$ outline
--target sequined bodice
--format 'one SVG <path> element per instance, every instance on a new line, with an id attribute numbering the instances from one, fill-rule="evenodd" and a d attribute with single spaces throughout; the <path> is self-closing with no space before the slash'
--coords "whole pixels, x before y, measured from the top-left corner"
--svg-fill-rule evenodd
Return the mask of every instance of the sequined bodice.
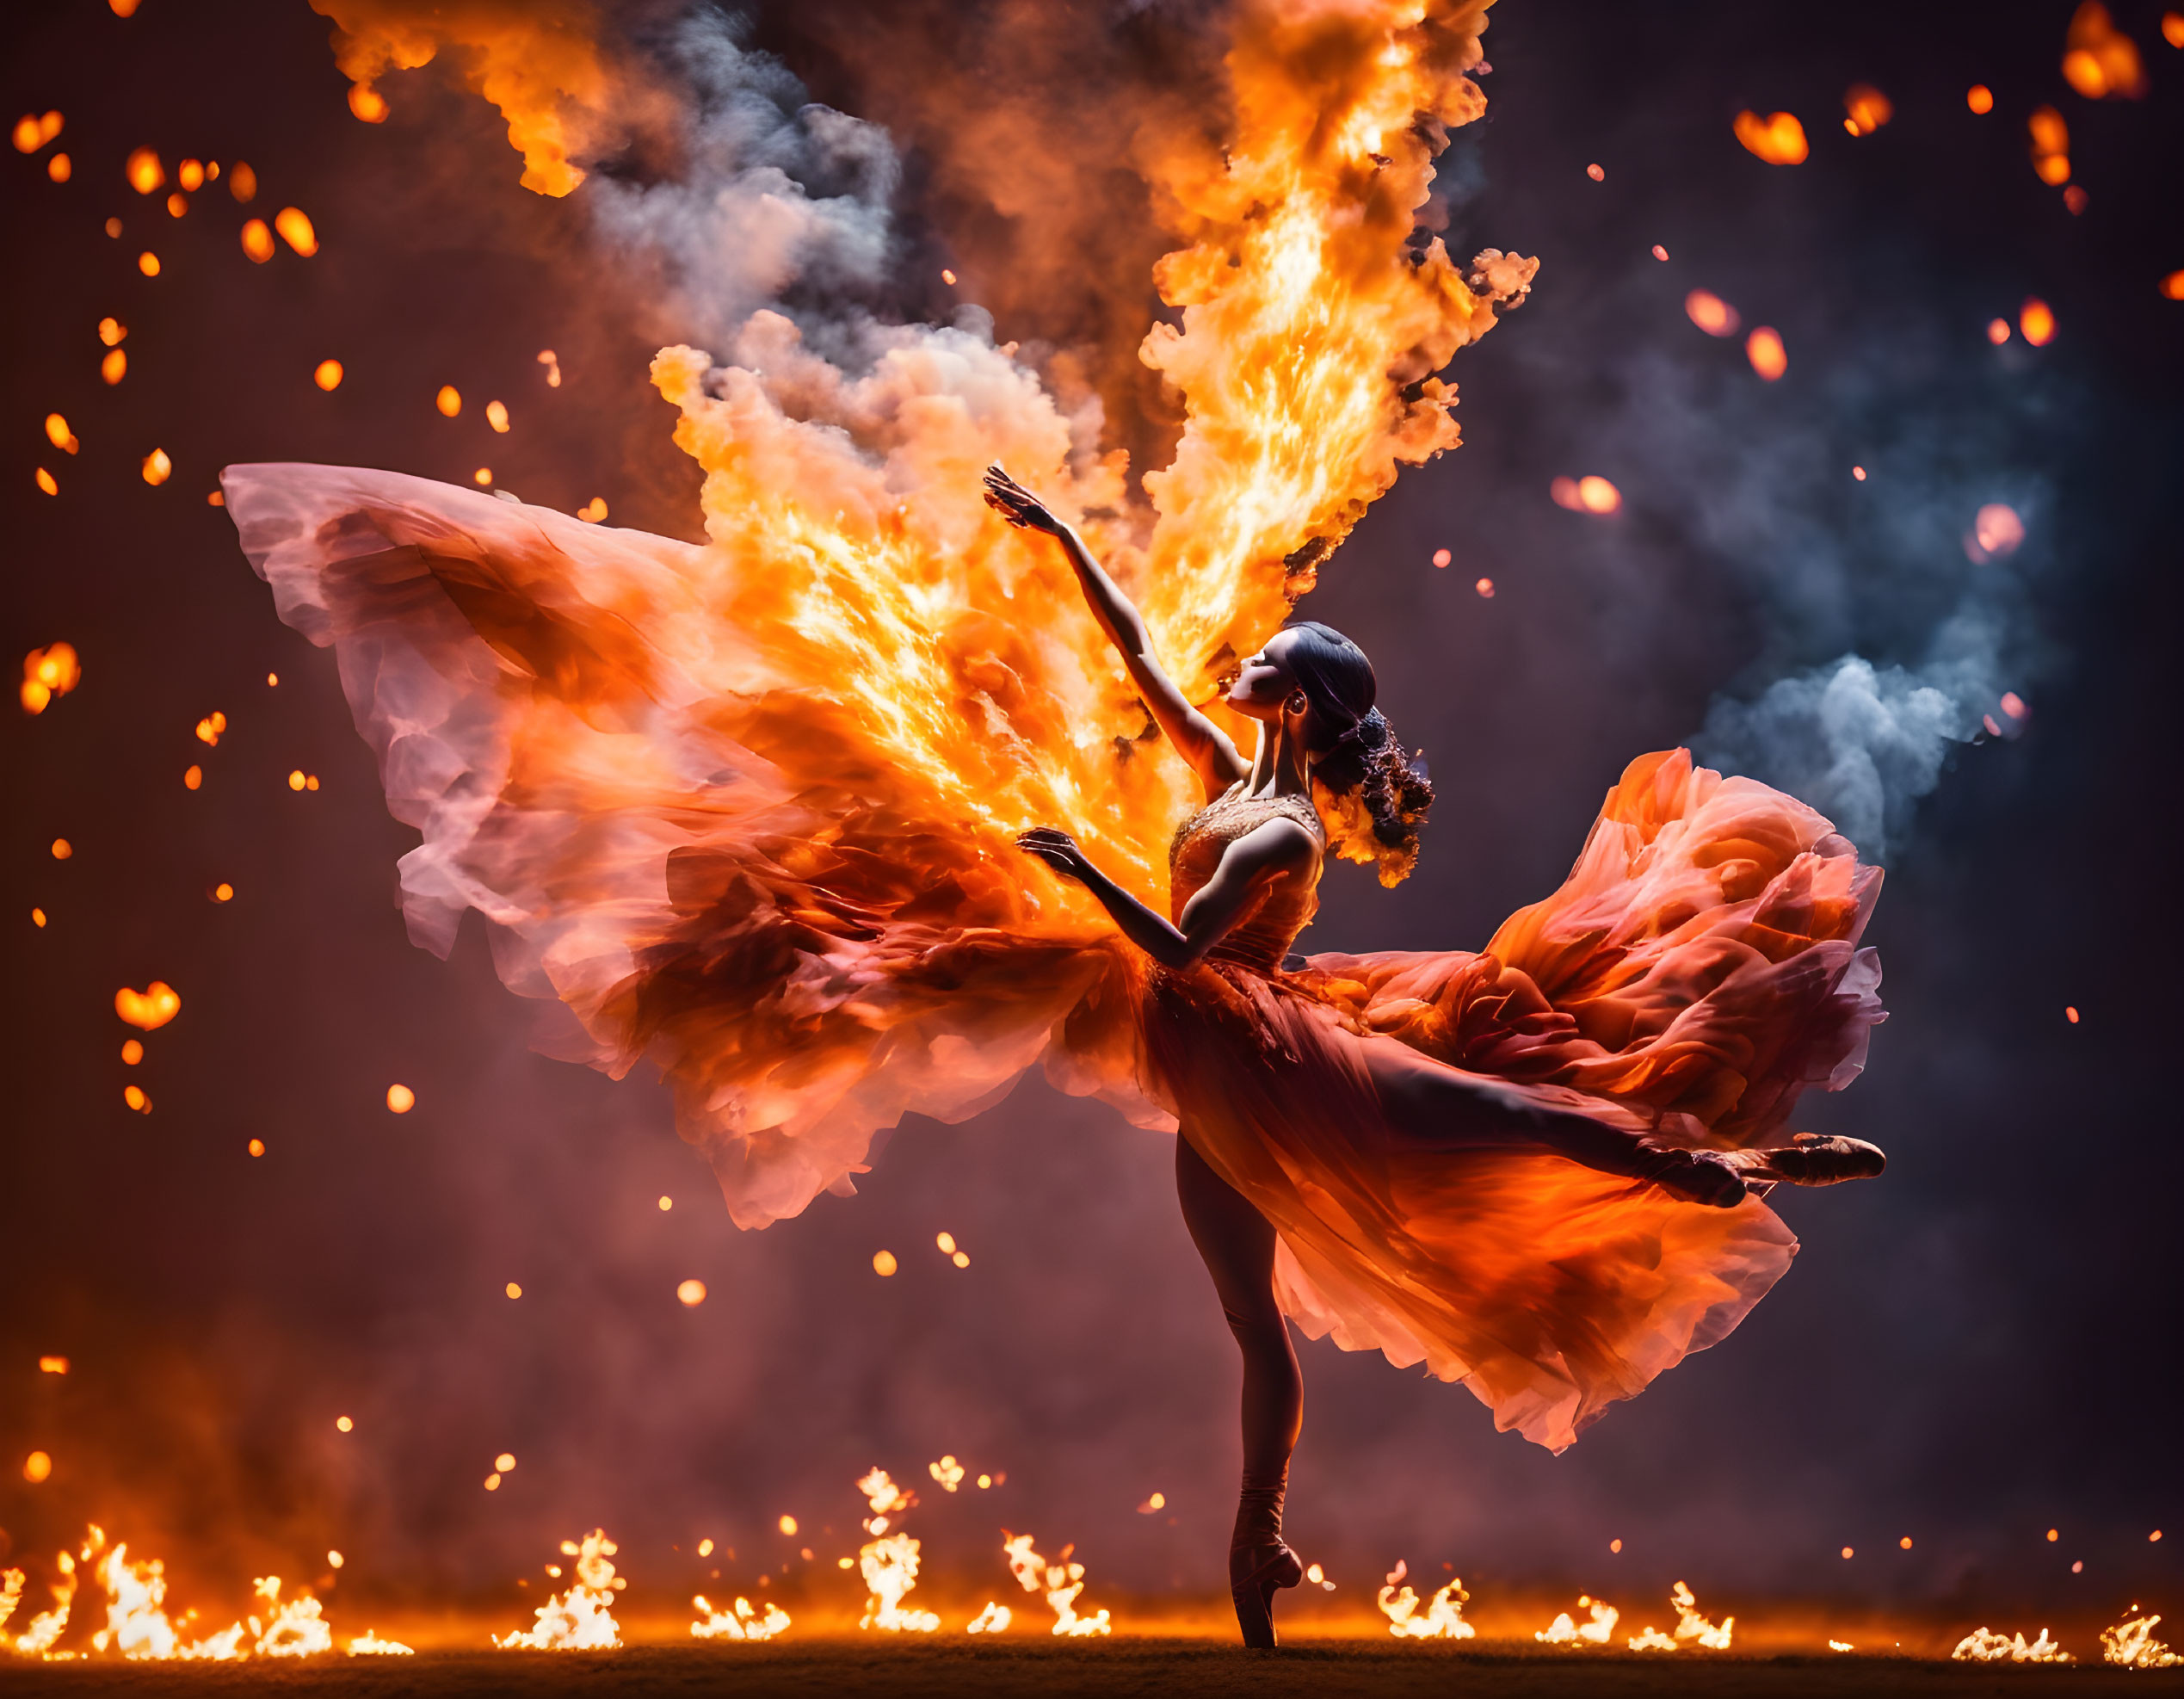
<path id="1" fill-rule="evenodd" d="M 1241 782 L 1181 824 L 1169 847 L 1171 917 L 1179 924 L 1184 905 L 1212 876 L 1228 845 L 1273 819 L 1289 819 L 1305 827 L 1324 849 L 1325 830 L 1309 797 L 1300 794 L 1251 797 Z M 1310 874 L 1267 880 L 1237 922 L 1208 953 L 1210 960 L 1232 962 L 1268 973 L 1278 969 L 1298 936 L 1316 914 L 1319 866 L 1316 862 Z"/>

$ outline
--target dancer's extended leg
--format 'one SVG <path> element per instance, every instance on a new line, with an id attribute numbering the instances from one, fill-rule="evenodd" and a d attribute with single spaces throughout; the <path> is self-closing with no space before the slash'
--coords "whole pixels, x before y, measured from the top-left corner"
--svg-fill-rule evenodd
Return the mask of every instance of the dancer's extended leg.
<path id="1" fill-rule="evenodd" d="M 1270 1598 L 1275 1588 L 1297 1585 L 1302 1566 L 1281 1539 L 1281 1513 L 1289 1460 L 1301 1429 L 1302 1379 L 1286 1325 L 1273 1292 L 1275 1231 L 1255 1208 L 1218 1176 L 1182 1135 L 1178 1134 L 1176 1158 L 1177 1189 L 1186 1226 L 1210 1274 L 1243 1359 L 1242 1425 L 1244 1469 L 1230 1561 L 1232 1591 L 1246 1645 L 1274 1646 Z"/>

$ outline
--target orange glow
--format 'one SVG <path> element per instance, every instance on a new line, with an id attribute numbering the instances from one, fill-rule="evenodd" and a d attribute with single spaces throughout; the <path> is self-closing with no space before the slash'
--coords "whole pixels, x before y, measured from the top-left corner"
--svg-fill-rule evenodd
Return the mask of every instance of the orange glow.
<path id="1" fill-rule="evenodd" d="M 227 720 L 224 712 L 217 710 L 196 723 L 194 728 L 195 738 L 210 746 L 216 747 L 227 726 Z"/>
<path id="2" fill-rule="evenodd" d="M 49 179 L 56 183 L 65 183 L 71 180 L 72 174 L 72 162 L 70 155 L 64 151 L 56 153 L 49 159 L 46 169 Z"/>
<path id="3" fill-rule="evenodd" d="M 872 1264 L 875 1272 L 883 1278 L 892 1276 L 898 1270 L 899 1265 L 897 1258 L 891 1251 L 883 1249 L 873 1255 Z"/>
<path id="4" fill-rule="evenodd" d="M 472 475 L 474 482 L 482 487 L 490 486 L 494 479 L 490 467 L 482 466 L 476 469 Z"/>
<path id="5" fill-rule="evenodd" d="M 1604 182 L 1605 174 L 1604 170 L 1600 164 L 1595 163 L 1588 164 L 1585 174 L 1594 182 Z"/>
<path id="6" fill-rule="evenodd" d="M 1975 516 L 1970 553 L 1973 560 L 1982 562 L 2011 554 L 2023 544 L 2027 533 L 2022 519 L 2012 507 L 2003 504 L 1988 504 L 1979 508 Z"/>
<path id="7" fill-rule="evenodd" d="M 36 114 L 26 114 L 18 120 L 12 131 L 13 145 L 18 151 L 27 154 L 34 152 L 45 144 Z"/>
<path id="8" fill-rule="evenodd" d="M 62 1356 L 43 1356 L 39 1360 L 39 1372 L 65 1375 L 69 1372 L 70 1366 L 69 1358 Z"/>
<path id="9" fill-rule="evenodd" d="M 2067 210 L 2074 216 L 2081 215 L 2088 203 L 2089 198 L 2088 192 L 2080 185 L 2072 182 L 2065 187 L 2063 198 Z"/>
<path id="10" fill-rule="evenodd" d="M 226 881 L 223 881 L 215 886 L 211 894 L 213 900 L 219 903 L 226 903 L 233 899 L 235 893 L 233 886 Z"/>
<path id="11" fill-rule="evenodd" d="M 952 269 L 943 268 L 941 275 L 945 286 L 953 287 L 957 283 L 957 275 Z"/>
<path id="12" fill-rule="evenodd" d="M 1870 135 L 1890 121 L 1893 114 L 1892 104 L 1884 94 L 1869 84 L 1859 83 L 1852 86 L 1844 96 L 1846 114 L 1845 128 L 1854 136 Z"/>
<path id="13" fill-rule="evenodd" d="M 178 165 L 176 174 L 177 182 L 182 190 L 193 193 L 201 188 L 207 176 L 204 164 L 194 158 L 184 158 Z"/>
<path id="14" fill-rule="evenodd" d="M 2027 342 L 2035 347 L 2045 346 L 2052 338 L 2057 329 L 2053 312 L 2044 301 L 2035 297 L 2027 299 L 2021 311 L 2018 329 Z"/>
<path id="15" fill-rule="evenodd" d="M 265 263 L 275 256 L 275 247 L 272 232 L 263 220 L 253 218 L 242 226 L 240 235 L 241 244 L 244 252 L 254 263 Z"/>
<path id="16" fill-rule="evenodd" d="M 662 1195 L 657 1200 L 657 1207 L 663 1213 L 671 1211 L 673 1205 L 673 1201 L 670 1195 Z"/>
<path id="17" fill-rule="evenodd" d="M 30 651 L 24 658 L 21 701 L 25 710 L 33 714 L 41 714 L 52 700 L 70 694 L 81 681 L 81 664 L 77 651 L 67 642 L 58 642 L 46 647 Z"/>
<path id="18" fill-rule="evenodd" d="M 130 152 L 125 163 L 125 175 L 129 183 L 139 195 L 149 195 L 157 191 L 167 181 L 164 168 L 156 151 L 148 146 L 141 146 Z"/>
<path id="19" fill-rule="evenodd" d="M 1857 481 L 1862 482 L 1866 481 L 1867 475 L 1865 468 L 1861 466 L 1854 466 L 1851 470 L 1854 479 Z"/>
<path id="20" fill-rule="evenodd" d="M 487 403 L 486 414 L 490 427 L 497 433 L 505 434 L 509 429 L 508 411 L 503 403 L 497 399 Z"/>
<path id="21" fill-rule="evenodd" d="M 49 1478 L 52 1470 L 52 1461 L 48 1454 L 41 1450 L 33 1450 L 25 1459 L 22 1470 L 22 1479 L 34 1485 L 40 1484 Z"/>
<path id="22" fill-rule="evenodd" d="M 2165 275 L 2158 284 L 2159 293 L 2168 299 L 2174 300 L 2184 300 L 2184 269 L 2179 269 Z"/>
<path id="23" fill-rule="evenodd" d="M 323 391 L 330 392 L 338 387 L 343 379 L 343 367 L 340 361 L 330 358 L 321 361 L 314 369 L 313 381 Z"/>
<path id="24" fill-rule="evenodd" d="M 495 1471 L 503 1474 L 513 1472 L 516 1466 L 516 1460 L 513 1455 L 504 1452 L 497 1456 L 494 1462 Z"/>
<path id="25" fill-rule="evenodd" d="M 49 442 L 55 447 L 72 454 L 78 452 L 80 446 L 78 440 L 71 430 L 65 416 L 54 412 L 47 415 L 44 423 L 44 428 Z"/>
<path id="26" fill-rule="evenodd" d="M 1483 599 L 1493 599 L 1496 594 L 1496 587 L 1493 578 L 1482 577 L 1476 581 L 1474 586 L 1475 592 Z"/>
<path id="27" fill-rule="evenodd" d="M 102 380 L 109 386 L 118 385 L 123 379 L 127 370 L 127 355 L 126 350 L 114 347 L 102 359 L 100 371 Z"/>
<path id="28" fill-rule="evenodd" d="M 145 1053 L 144 1044 L 139 1039 L 132 1038 L 126 1041 L 120 1048 L 120 1057 L 125 1065 L 135 1066 L 140 1063 Z"/>
<path id="29" fill-rule="evenodd" d="M 246 1148 L 248 1154 L 254 1158 L 262 1157 L 267 1148 L 261 1139 L 255 1137 L 249 1140 Z"/>
<path id="30" fill-rule="evenodd" d="M 555 352 L 550 349 L 540 352 L 536 357 L 538 362 L 546 368 L 546 382 L 550 387 L 559 387 L 562 381 L 562 374 Z"/>
<path id="31" fill-rule="evenodd" d="M 1558 504 L 1571 510 L 1605 516 L 1619 510 L 1623 500 L 1618 487 L 1605 477 L 1589 475 L 1579 479 L 1558 478 L 1551 482 L 1550 496 Z"/>
<path id="32" fill-rule="evenodd" d="M 1452 564 L 1453 559 L 1452 552 L 1446 547 L 1435 549 L 1431 557 L 1432 565 L 1438 569 L 1445 569 Z"/>
<path id="33" fill-rule="evenodd" d="M 348 104 L 354 115 L 362 121 L 373 124 L 383 123 L 389 114 L 389 107 L 385 99 L 373 88 L 359 83 L 351 86 L 348 97 Z"/>
<path id="34" fill-rule="evenodd" d="M 355 1424 L 350 1417 L 345 1414 L 337 1417 L 335 1423 L 337 1431 L 345 1434 L 353 1431 Z"/>
<path id="35" fill-rule="evenodd" d="M 70 859 L 73 854 L 72 845 L 66 838 L 55 838 L 50 847 L 50 852 L 54 859 L 63 861 Z"/>
<path id="36" fill-rule="evenodd" d="M 273 224 L 276 232 L 299 256 L 309 257 L 318 252 L 318 244 L 312 221 L 303 212 L 293 207 L 286 207 L 276 214 Z"/>
<path id="37" fill-rule="evenodd" d="M 142 461 L 141 474 L 146 485 L 156 486 L 164 483 L 171 476 L 172 462 L 163 449 L 156 448 Z"/>
<path id="38" fill-rule="evenodd" d="M 2035 170 L 2043 182 L 2058 187 L 2069 180 L 2070 173 L 2068 125 L 2054 107 L 2045 105 L 2036 109 L 2028 120 L 2031 153 Z"/>
<path id="39" fill-rule="evenodd" d="M 34 906 L 30 911 L 34 925 L 42 930 L 48 924 L 48 917 L 41 908 Z"/>
<path id="40" fill-rule="evenodd" d="M 126 1087 L 123 1093 L 125 1103 L 130 1109 L 143 1114 L 150 1114 L 152 1106 L 149 1097 L 140 1087 L 132 1084 Z"/>
<path id="41" fill-rule="evenodd" d="M 1913 1548 L 1914 1541 L 1910 1535 L 1901 1536 L 1898 1543 L 1900 1548 L 1907 1551 Z"/>
<path id="42" fill-rule="evenodd" d="M 195 791 L 201 787 L 203 776 L 201 766 L 193 764 L 186 769 L 183 778 L 183 782 L 187 789 Z"/>
<path id="43" fill-rule="evenodd" d="M 164 982 L 154 980 L 142 994 L 125 986 L 115 993 L 114 1001 L 115 1012 L 123 1022 L 146 1032 L 163 1027 L 176 1016 L 182 1004 L 178 994 Z"/>
<path id="44" fill-rule="evenodd" d="M 140 0 L 108 0 L 110 10 L 117 16 L 126 19 L 133 15 L 140 3 Z"/>
<path id="45" fill-rule="evenodd" d="M 216 488 L 207 495 L 207 504 L 216 508 L 224 507 L 225 504 L 224 493 L 221 490 Z"/>
<path id="46" fill-rule="evenodd" d="M 678 1301 L 685 1307 L 694 1307 L 703 1304 L 706 1296 L 706 1288 L 702 1281 L 694 1278 L 682 1281 L 676 1289 Z"/>
<path id="47" fill-rule="evenodd" d="M 177 219 L 186 215 L 189 204 L 187 195 L 179 190 L 169 195 L 165 203 L 166 209 L 171 216 Z"/>
<path id="48" fill-rule="evenodd" d="M 520 1300 L 522 1295 L 522 1288 L 518 1282 L 509 1282 L 504 1288 L 505 1295 L 511 1301 Z"/>
<path id="49" fill-rule="evenodd" d="M 155 253 L 146 250 L 139 254 L 137 263 L 140 273 L 146 277 L 157 277 L 161 272 L 161 263 Z"/>
<path id="50" fill-rule="evenodd" d="M 1741 318 L 1736 309 L 1720 298 L 1704 289 L 1694 289 L 1687 293 L 1684 305 L 1687 314 L 1693 324 L 1710 336 L 1724 337 L 1733 335 L 1741 326 Z"/>
<path id="51" fill-rule="evenodd" d="M 435 405 L 443 416 L 451 418 L 457 417 L 461 411 L 462 400 L 460 392 L 452 385 L 444 385 L 437 392 Z"/>
<path id="52" fill-rule="evenodd" d="M 1793 165 L 1805 161 L 1810 147 L 1802 124 L 1793 114 L 1780 110 L 1763 120 L 1755 113 L 1747 110 L 1738 114 L 1733 124 L 1737 139 L 1751 153 L 1770 164 Z"/>
<path id="53" fill-rule="evenodd" d="M 1998 317 L 1990 321 L 1986 334 L 1990 343 L 1999 346 L 2008 342 L 2011 334 L 2011 326 L 2007 319 Z"/>
<path id="54" fill-rule="evenodd" d="M 1667 263 L 1670 255 L 1663 244 L 1655 244 L 1650 250 L 1657 262 Z"/>
<path id="55" fill-rule="evenodd" d="M 1983 115 L 1992 110 L 1995 103 L 1993 94 L 1986 85 L 1975 83 L 1967 90 L 1966 105 L 1973 114 Z"/>
<path id="56" fill-rule="evenodd" d="M 44 466 L 36 467 L 34 475 L 36 484 L 42 492 L 49 496 L 58 496 L 58 484 L 51 473 Z"/>
<path id="57" fill-rule="evenodd" d="M 2147 90 L 2147 79 L 2138 51 L 2132 39 L 2116 28 L 2106 6 L 2098 0 L 2084 0 L 2073 15 L 2066 36 L 2066 48 L 2061 67 L 2064 78 L 2077 93 L 2088 98 L 2142 98 Z"/>
<path id="58" fill-rule="evenodd" d="M 597 523 L 604 521 L 608 516 L 608 505 L 602 497 L 595 497 L 584 506 L 577 510 L 577 517 L 588 522 Z M 2179 273 L 2179 277 L 2184 277 L 2184 273 Z"/>
<path id="59" fill-rule="evenodd" d="M 406 1114 L 416 1105 L 416 1097 L 412 1089 L 403 1084 L 397 1083 L 390 1085 L 386 1095 L 386 1105 L 390 1111 L 397 1115 Z"/>
<path id="60" fill-rule="evenodd" d="M 1786 352 L 1780 334 L 1770 326 L 1759 326 L 1752 331 L 1746 343 L 1748 358 L 1754 370 L 1762 380 L 1771 382 L 1783 377 L 1787 368 Z"/>
<path id="61" fill-rule="evenodd" d="M 230 194 L 239 203 L 248 203 L 255 198 L 258 186 L 256 176 L 253 169 L 247 163 L 238 161 L 229 174 Z"/>

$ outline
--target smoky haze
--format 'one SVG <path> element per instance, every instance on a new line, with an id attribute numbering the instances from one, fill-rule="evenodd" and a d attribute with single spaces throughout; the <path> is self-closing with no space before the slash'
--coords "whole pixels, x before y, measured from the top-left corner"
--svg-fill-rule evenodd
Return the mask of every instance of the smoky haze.
<path id="1" fill-rule="evenodd" d="M 318 459 L 497 485 L 565 510 L 603 496 L 615 523 L 694 535 L 697 480 L 644 373 L 659 340 L 719 338 L 768 300 L 817 324 L 991 313 L 991 334 L 1100 397 L 1112 437 L 1156 462 L 1174 427 L 1123 332 L 1157 310 L 1143 274 L 1162 246 L 1127 162 L 1131 136 L 1204 100 L 1212 8 L 784 9 L 742 26 L 630 13 L 631 48 L 703 100 L 643 111 L 639 150 L 565 201 L 527 195 L 493 110 L 426 72 L 386 82 L 390 121 L 360 126 L 309 10 L 232 1 L 15 21 L 0 80 L 15 111 L 63 109 L 70 184 L 17 158 L 4 181 L 25 263 L 9 271 L 8 628 L 16 652 L 65 638 L 85 658 L 81 689 L 0 737 L 11 825 L 9 1301 L 0 1315 L 0 1545 L 50 1552 L 98 1518 L 209 1590 L 340 1547 L 343 1589 L 457 1591 L 526 1617 L 514 1580 L 595 1523 L 615 1533 L 634 1585 L 841 1596 L 867 1467 L 917 1486 L 930 1589 L 997 1595 L 1000 1527 L 1078 1546 L 1087 1598 L 1218 1590 L 1235 1467 L 1233 1350 L 1172 1202 L 1170 1142 L 1033 1083 L 962 1127 L 906 1123 L 849 1197 L 757 1234 L 736 1233 L 654 1084 L 609 1081 L 531 1051 L 535 1010 L 501 988 L 475 919 L 444 965 L 405 942 L 392 869 L 415 837 L 388 819 L 328 657 L 281 626 L 206 494 L 229 460 Z M 1891 1150 L 1884 1182 L 1785 1201 L 1805 1251 L 1740 1332 L 1614 1412 L 1561 1459 L 1495 1433 L 1469 1393 L 1312 1344 L 1291 1525 L 1353 1600 L 1401 1556 L 1419 1576 L 1653 1597 L 1681 1576 L 1711 1604 L 1782 1595 L 2100 1612 L 2132 1599 L 2178 1607 L 2184 1472 L 2162 1439 L 2178 1398 L 2177 1154 L 2154 1072 L 2176 1013 L 2135 887 L 2160 889 L 2184 309 L 2155 293 L 2184 76 L 2143 5 L 2113 9 L 2154 60 L 2151 98 L 2094 107 L 2055 75 L 2066 9 L 2013 4 L 1966 24 L 1859 4 L 1817 23 L 1725 3 L 1656 13 L 1576 0 L 1502 0 L 1487 37 L 1489 114 L 1442 160 L 1449 245 L 1542 254 L 1533 301 L 1457 364 L 1466 446 L 1404 479 L 1342 549 L 1306 609 L 1366 645 L 1397 732 L 1425 751 L 1441 792 L 1421 872 L 1394 894 L 1341 871 L 1306 948 L 1468 948 L 1559 879 L 1623 761 L 1673 742 L 1808 795 L 1890 866 L 1875 927 L 1891 1011 L 1865 1079 L 1806 1118 Z M 256 167 L 261 212 L 305 207 L 323 251 L 250 266 L 217 185 L 178 220 L 125 186 L 120 160 L 141 143 Z M 1791 365 L 1773 386 L 1683 316 L 1695 287 L 1782 332 Z M 2025 113 L 2064 102 L 2090 206 L 2074 219 L 2025 160 Z M 1813 158 L 1770 169 L 1729 139 L 1742 107 L 1802 114 Z M 125 1068 L 113 989 L 161 978 L 183 1009 Z M 1983 327 L 2037 293 L 2056 308 L 2054 344 L 1989 346 Z M 1962 541 L 1983 504 L 2025 519 L 2021 550 L 1976 564 Z M 1896 120 L 1853 142 L 1835 118 L 1854 79 L 1889 92 Z M 1606 518 L 1555 507 L 1549 481 L 1594 473 L 1624 492 Z M 101 385 L 96 320 L 128 324 L 129 378 Z M 1006 1482 L 945 1495 L 925 1472 L 945 1452 Z M 2032 709 L 2001 738 L 1973 734 L 2008 689 Z M 83 443 L 58 460 L 36 422 L 59 409 Z M 33 1488 L 11 1461 L 35 1445 L 57 1465 Z M 159 445 L 177 471 L 152 490 L 136 468 Z M 208 751 L 189 728 L 217 707 L 231 729 Z"/>

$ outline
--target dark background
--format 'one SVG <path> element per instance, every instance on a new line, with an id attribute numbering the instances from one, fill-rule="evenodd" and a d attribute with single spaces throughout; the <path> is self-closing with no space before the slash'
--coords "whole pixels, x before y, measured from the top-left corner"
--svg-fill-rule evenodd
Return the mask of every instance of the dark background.
<path id="1" fill-rule="evenodd" d="M 64 110 L 54 148 L 5 160 L 4 646 L 77 645 L 84 683 L 40 717 L 0 720 L 9 1078 L 0 1166 L 0 1554 L 49 1552 L 96 1517 L 208 1595 L 344 1550 L 343 1591 L 515 1602 L 558 1539 L 604 1522 L 639 1587 L 707 1585 L 695 1538 L 735 1548 L 724 1585 L 772 1585 L 845 1602 L 864 1469 L 922 1485 L 929 1571 L 996 1592 L 997 1525 L 1079 1546 L 1089 1595 L 1216 1590 L 1235 1468 L 1233 1355 L 1170 1198 L 1169 1142 L 1033 1084 L 966 1126 L 905 1125 L 863 1189 L 759 1235 L 732 1231 L 653 1084 L 610 1082 L 527 1051 L 533 1010 L 500 988 L 474 920 L 444 966 L 404 941 L 392 864 L 415 838 L 387 818 L 328 658 L 281 626 L 207 493 L 231 460 L 325 459 L 498 485 L 565 510 L 603 495 L 615 522 L 695 535 L 695 479 L 643 374 L 656 338 L 589 243 L 582 202 L 528 195 L 490 108 L 415 75 L 381 127 L 350 117 L 321 20 L 299 3 L 149 0 L 133 20 L 73 0 L 9 15 L 0 112 Z M 1473 1588 L 1583 1587 L 1636 1604 L 1686 1577 L 1709 1605 L 1786 1596 L 1988 1616 L 2183 1606 L 2177 1130 L 2164 1078 L 2177 1016 L 2168 950 L 2183 309 L 2155 288 L 2184 258 L 2178 177 L 2184 66 L 2140 0 L 2114 8 L 2150 65 L 2148 100 L 2089 103 L 2058 76 L 2068 5 L 1792 8 L 1504 0 L 1488 34 L 1490 113 L 1450 150 L 1451 244 L 1543 255 L 1533 302 L 1456 363 L 1467 445 L 1405 479 L 1354 534 L 1308 606 L 1375 656 L 1384 704 L 1442 786 L 1421 873 L 1392 895 L 1342 868 L 1310 947 L 1470 946 L 1558 880 L 1624 760 L 1698 734 L 1711 710 L 1848 652 L 1916 666 L 1951 610 L 1976 604 L 2032 717 L 2022 736 L 1959 746 L 1930 796 L 1901 797 L 1876 924 L 1891 1015 L 1859 1085 L 1805 1116 L 1890 1150 L 1885 1182 L 1781 1201 L 1806 1245 L 1792 1273 L 1726 1345 L 1687 1362 L 1558 1459 L 1492 1429 L 1469 1393 L 1313 1344 L 1291 1523 L 1354 1601 L 1398 1557 Z M 887 118 L 854 13 L 821 6 L 759 24 L 820 99 Z M 213 184 L 177 221 L 121 178 L 137 144 L 257 170 L 248 214 Z M 1792 366 L 1773 386 L 1681 312 L 1699 285 L 1783 331 Z M 2088 209 L 2074 219 L 2027 162 L 2025 114 L 2051 100 L 2066 113 Z M 948 255 L 947 205 L 907 122 L 904 251 Z M 126 1069 L 113 989 L 162 978 L 182 1013 Z M 317 220 L 323 251 L 250 265 L 235 228 L 293 201 Z M 1771 169 L 1731 139 L 1741 107 L 1801 114 L 1812 158 Z M 1974 569 L 1955 541 L 1985 500 L 2017 504 L 2031 536 L 2008 564 Z M 2036 293 L 2058 313 L 2051 346 L 1990 348 L 1982 327 Z M 1609 475 L 1626 505 L 1605 521 L 1552 506 L 1552 476 Z M 1842 133 L 1842 91 L 1876 83 L 1897 111 L 1876 137 Z M 974 1504 L 925 1479 L 943 1451 L 1009 1479 Z M 101 384 L 96 321 L 126 323 L 127 380 Z M 83 446 L 59 455 L 40 425 L 58 409 Z M 190 728 L 217 707 L 231 730 L 208 751 Z M 493 1496 L 478 1485 L 503 1449 L 521 1462 Z M 40 1487 L 17 1473 L 34 1445 L 57 1460 Z M 176 466 L 163 488 L 137 475 L 154 446 Z M 958 1272 L 932 1246 L 945 1228 L 973 1259 Z M 349 368 L 332 395 L 310 381 L 330 354 Z"/>

